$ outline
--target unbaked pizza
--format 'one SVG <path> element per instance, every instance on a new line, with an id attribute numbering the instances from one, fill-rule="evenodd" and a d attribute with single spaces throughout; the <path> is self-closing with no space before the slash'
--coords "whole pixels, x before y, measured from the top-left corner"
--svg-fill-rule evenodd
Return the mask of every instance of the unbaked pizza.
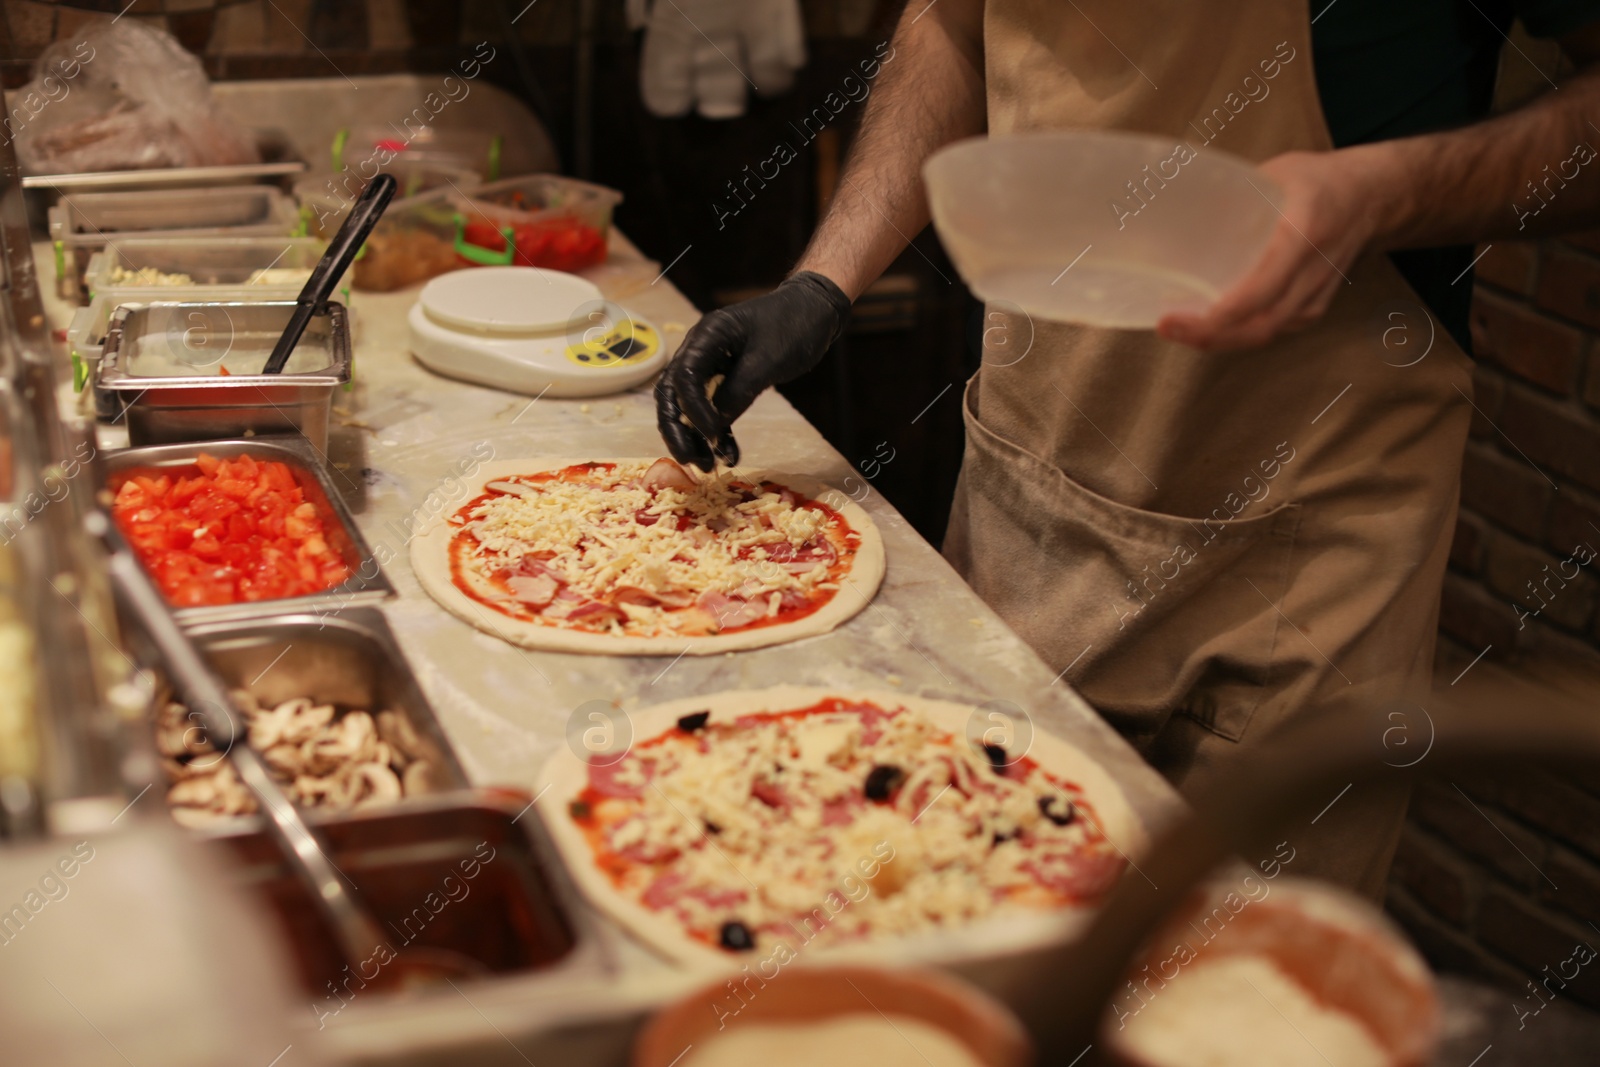
<path id="1" fill-rule="evenodd" d="M 572 462 L 530 460 L 492 463 L 479 470 L 478 492 L 413 541 L 413 567 L 427 592 L 457 615 L 516 644 L 569 651 L 678 655 L 757 647 L 829 631 L 863 608 L 880 583 L 885 565 L 881 540 L 866 513 L 841 493 L 798 475 L 736 471 L 698 477 L 669 459 Z"/>
<path id="2" fill-rule="evenodd" d="M 676 702 L 635 715 L 634 744 L 621 758 L 559 755 L 546 768 L 540 807 L 578 880 L 601 906 L 648 943 L 679 962 L 739 962 L 855 946 L 935 931 L 947 942 L 953 932 L 992 920 L 1049 917 L 1093 903 L 1115 883 L 1144 838 L 1116 783 L 1086 755 L 1053 737 L 1037 734 L 1026 754 L 967 739 L 972 707 L 905 696 L 787 687 Z M 1041 931 L 1034 925 L 1023 943 L 1037 943 Z"/>

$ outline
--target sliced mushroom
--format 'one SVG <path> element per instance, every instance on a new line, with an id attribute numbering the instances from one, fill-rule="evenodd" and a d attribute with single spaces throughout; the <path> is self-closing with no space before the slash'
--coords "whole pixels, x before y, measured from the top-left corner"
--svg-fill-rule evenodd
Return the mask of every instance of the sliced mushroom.
<path id="1" fill-rule="evenodd" d="M 355 804 L 356 808 L 392 803 L 402 797 L 402 787 L 400 779 L 386 766 L 373 762 L 359 764 L 353 776 L 362 790 L 362 794 Z"/>
<path id="2" fill-rule="evenodd" d="M 385 710 L 378 713 L 376 721 L 378 730 L 383 739 L 409 759 L 424 758 L 427 754 L 424 741 L 417 733 L 407 717 L 397 712 Z"/>
<path id="3" fill-rule="evenodd" d="M 417 760 L 404 769 L 402 780 L 404 795 L 408 797 L 428 794 L 438 791 L 439 786 L 433 765 L 425 760 Z"/>

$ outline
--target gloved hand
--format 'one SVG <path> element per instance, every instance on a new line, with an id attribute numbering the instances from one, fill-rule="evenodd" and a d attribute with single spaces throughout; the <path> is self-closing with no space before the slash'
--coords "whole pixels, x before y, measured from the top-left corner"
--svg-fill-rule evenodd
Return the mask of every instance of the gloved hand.
<path id="1" fill-rule="evenodd" d="M 732 421 L 747 410 L 761 392 L 773 385 L 793 380 L 813 368 L 846 327 L 851 301 L 835 283 L 818 273 L 800 272 L 769 293 L 707 314 L 690 331 L 655 387 L 659 430 L 674 458 L 711 471 L 718 457 L 731 466 L 739 462 L 739 449 L 730 429 Z"/>

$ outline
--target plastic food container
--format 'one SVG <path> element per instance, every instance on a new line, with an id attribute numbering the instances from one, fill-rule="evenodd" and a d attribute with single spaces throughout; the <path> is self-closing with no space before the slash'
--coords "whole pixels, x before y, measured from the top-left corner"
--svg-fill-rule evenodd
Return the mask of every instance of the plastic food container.
<path id="1" fill-rule="evenodd" d="M 451 189 L 468 194 L 481 185 L 482 180 L 476 171 L 468 168 L 401 155 L 386 165 L 378 167 L 372 176 L 363 177 L 360 170 L 348 168 L 335 174 L 309 175 L 294 182 L 294 195 L 299 204 L 301 223 L 307 235 L 329 239 L 337 232 L 350 208 L 376 173 L 388 173 L 395 177 L 398 185 L 395 199 L 386 213 L 404 209 L 405 202 L 415 196 L 438 189 Z"/>
<path id="2" fill-rule="evenodd" d="M 91 303 L 104 294 L 114 305 L 139 302 L 172 301 L 211 301 L 219 298 L 229 302 L 293 299 L 299 295 L 326 246 L 324 242 L 312 237 L 273 237 L 117 238 L 91 257 L 86 278 Z"/>
<path id="3" fill-rule="evenodd" d="M 456 220 L 459 213 L 453 198 L 459 195 L 447 187 L 390 204 L 352 267 L 356 289 L 372 291 L 389 291 L 426 281 L 440 274 L 468 265 L 458 257 L 455 248 Z"/>
<path id="4" fill-rule="evenodd" d="M 136 233 L 142 237 L 259 236 L 289 235 L 298 220 L 294 205 L 278 189 L 266 186 L 235 186 L 217 188 L 154 190 L 127 192 L 86 193 L 63 197 L 49 210 L 49 229 L 56 253 L 57 278 L 62 298 L 81 302 L 86 294 L 85 279 L 91 255 L 109 244 L 117 235 Z"/>
<path id="5" fill-rule="evenodd" d="M 334 303 L 314 317 L 281 374 L 259 373 L 297 306 L 291 301 L 254 303 L 162 303 L 120 306 L 111 315 L 95 377 L 96 412 L 103 420 L 125 420 L 132 445 L 156 444 L 292 432 L 302 433 L 320 453 L 325 453 L 334 393 L 350 379 L 351 353 L 345 308 Z"/>
<path id="6" fill-rule="evenodd" d="M 323 520 L 329 546 L 340 555 L 351 574 L 344 582 L 314 594 L 221 605 L 174 608 L 176 619 L 186 627 L 220 620 L 261 618 L 287 613 L 308 613 L 327 621 L 349 607 L 375 604 L 395 594 L 393 587 L 361 534 L 315 450 L 301 437 L 267 437 L 120 449 L 104 454 L 104 476 L 107 489 L 114 495 L 124 481 L 137 474 L 193 477 L 200 472 L 195 459 L 203 452 L 219 459 L 234 459 L 246 454 L 257 460 L 282 462 L 290 468 L 305 497 Z"/>
<path id="7" fill-rule="evenodd" d="M 119 306 L 101 295 L 85 306 L 76 309 L 69 323 L 66 336 L 73 373 L 74 391 L 82 392 L 87 382 L 95 376 L 102 353 L 111 313 Z"/>
<path id="8" fill-rule="evenodd" d="M 1054 132 L 1001 138 L 975 138 L 941 149 L 923 165 L 932 215 L 940 237 L 963 278 L 978 297 L 1042 318 L 1116 328 L 1151 328 L 1166 312 L 1202 310 L 1245 274 L 1261 254 L 1279 219 L 1280 191 L 1249 163 L 1206 144 L 1138 134 L 1098 132 Z"/>
<path id="9" fill-rule="evenodd" d="M 366 159 L 377 160 L 391 155 L 415 163 L 445 166 L 470 171 L 481 180 L 493 181 L 499 178 L 503 137 L 487 130 L 466 128 L 444 129 L 433 126 L 413 126 L 406 116 L 403 128 L 387 123 L 358 125 L 350 128 L 347 135 L 334 143 L 334 170 L 358 166 Z"/>
<path id="10" fill-rule="evenodd" d="M 486 184 L 468 197 L 457 198 L 462 217 L 457 236 L 457 251 L 466 261 L 483 264 L 530 266 L 576 272 L 605 261 L 612 214 L 623 195 L 609 188 L 555 175 L 534 174 Z"/>

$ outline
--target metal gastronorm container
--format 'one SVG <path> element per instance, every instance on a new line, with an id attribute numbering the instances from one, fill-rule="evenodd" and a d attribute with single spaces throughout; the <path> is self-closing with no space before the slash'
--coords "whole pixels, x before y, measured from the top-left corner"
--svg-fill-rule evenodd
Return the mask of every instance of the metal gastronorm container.
<path id="1" fill-rule="evenodd" d="M 371 606 L 346 609 L 336 616 L 302 613 L 204 623 L 189 627 L 188 634 L 228 689 L 248 691 L 266 708 L 300 697 L 346 710 L 393 711 L 405 717 L 427 750 L 424 757 L 434 768 L 435 794 L 468 788 L 470 783 L 432 709 L 410 669 L 381 610 Z M 241 820 L 241 829 L 251 829 L 255 819 Z M 332 817 L 307 810 L 309 819 Z"/>
<path id="2" fill-rule="evenodd" d="M 329 545 L 339 552 L 352 575 L 346 581 L 321 592 L 296 597 L 174 609 L 178 619 L 185 627 L 222 619 L 257 618 L 288 613 L 308 613 L 323 617 L 335 616 L 346 608 L 373 604 L 392 596 L 395 591 L 356 525 L 353 518 L 317 454 L 303 438 L 282 436 L 239 440 L 225 440 L 122 449 L 104 454 L 103 470 L 106 486 L 113 494 L 127 478 L 137 473 L 197 474 L 196 457 L 203 452 L 220 459 L 234 459 L 246 453 L 256 459 L 285 462 L 293 472 L 305 496 L 325 520 Z"/>
<path id="3" fill-rule="evenodd" d="M 328 303 L 314 316 L 283 374 L 218 373 L 217 368 L 230 354 L 250 353 L 249 365 L 264 362 L 297 306 L 291 301 L 251 303 L 167 302 L 119 307 L 111 314 L 95 378 L 96 414 L 108 421 L 126 420 L 131 444 L 159 444 L 295 432 L 303 433 L 320 454 L 326 452 L 332 404 L 336 391 L 351 380 L 351 355 L 347 311 L 339 304 Z M 134 374 L 142 346 L 168 349 L 173 361 L 192 364 L 197 373 L 178 375 Z"/>

